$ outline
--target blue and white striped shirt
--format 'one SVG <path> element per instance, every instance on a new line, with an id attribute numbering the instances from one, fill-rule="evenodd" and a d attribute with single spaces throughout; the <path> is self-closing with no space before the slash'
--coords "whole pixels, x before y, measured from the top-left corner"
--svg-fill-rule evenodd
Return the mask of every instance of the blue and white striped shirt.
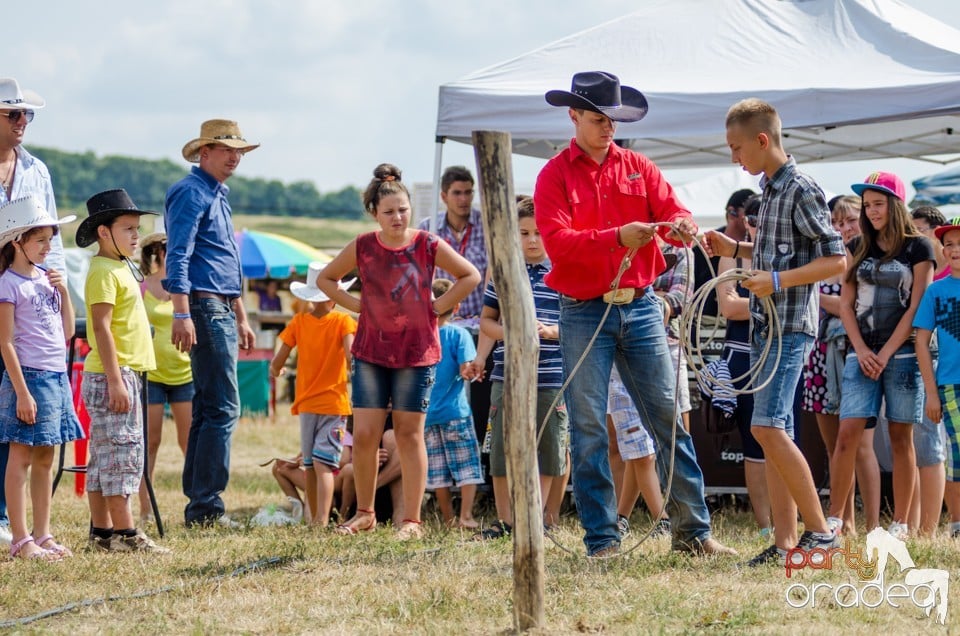
<path id="1" fill-rule="evenodd" d="M 545 284 L 544 277 L 551 268 L 549 258 L 539 263 L 527 263 L 526 265 L 534 300 L 536 319 L 545 326 L 556 326 L 559 321 L 559 293 Z M 563 380 L 563 366 L 559 340 L 550 340 L 541 338 L 538 365 L 538 388 L 561 388 Z M 491 381 L 504 382 L 504 342 L 500 340 L 493 351 L 494 359 L 494 367 L 490 377 Z M 500 306 L 492 279 L 484 292 L 484 305 L 500 312 Z"/>

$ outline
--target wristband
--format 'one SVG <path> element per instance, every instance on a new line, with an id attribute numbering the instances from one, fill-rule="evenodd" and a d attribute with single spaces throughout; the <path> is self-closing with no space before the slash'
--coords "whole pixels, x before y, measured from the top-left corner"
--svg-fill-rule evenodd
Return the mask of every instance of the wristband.
<path id="1" fill-rule="evenodd" d="M 780 275 L 778 271 L 771 272 L 773 284 L 773 289 L 775 293 L 781 291 Z"/>
<path id="2" fill-rule="evenodd" d="M 732 258 L 735 259 L 737 258 L 739 253 L 740 241 L 737 241 L 735 251 Z"/>
<path id="3" fill-rule="evenodd" d="M 619 246 L 624 247 L 624 243 L 622 242 L 621 233 L 621 228 L 617 226 L 616 231 L 616 236 L 617 242 Z"/>
<path id="4" fill-rule="evenodd" d="M 191 318 L 191 314 L 188 312 L 189 313 L 184 313 L 174 312 L 172 317 L 176 320 L 180 320 L 189 319 Z"/>

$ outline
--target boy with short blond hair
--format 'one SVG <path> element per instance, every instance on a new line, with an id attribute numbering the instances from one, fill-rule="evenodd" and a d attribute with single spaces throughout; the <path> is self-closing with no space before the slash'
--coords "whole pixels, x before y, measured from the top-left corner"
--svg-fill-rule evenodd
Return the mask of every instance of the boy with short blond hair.
<path id="1" fill-rule="evenodd" d="M 731 106 L 726 119 L 727 141 L 733 161 L 755 176 L 761 173 L 762 201 L 755 244 L 733 240 L 714 230 L 705 234 L 712 253 L 733 258 L 752 257 L 753 275 L 742 283 L 750 292 L 751 332 L 751 364 L 756 363 L 768 338 L 781 345 L 781 352 L 771 350 L 758 374 L 760 381 L 772 376 L 772 381 L 755 394 L 751 431 L 765 452 L 767 481 L 774 509 L 775 543 L 747 563 L 752 566 L 782 563 L 787 550 L 797 547 L 805 550 L 836 548 L 839 539 L 826 522 L 808 463 L 794 441 L 793 396 L 818 327 L 818 282 L 845 271 L 845 250 L 839 234 L 833 228 L 823 192 L 813 180 L 799 172 L 781 145 L 781 121 L 774 106 L 752 97 Z M 761 299 L 772 296 L 782 332 L 780 340 L 772 333 Z M 796 519 L 798 508 L 806 530 L 797 540 Z"/>
<path id="2" fill-rule="evenodd" d="M 91 350 L 85 360 L 82 387 L 82 397 L 91 420 L 86 486 L 91 514 L 91 532 L 88 542 L 92 549 L 113 552 L 142 552 L 169 553 L 135 527 L 129 497 L 138 493 L 143 472 L 144 452 L 141 374 L 154 369 L 156 365 L 148 320 L 131 258 L 138 245 L 140 215 L 158 213 L 138 209 L 124 190 L 118 189 L 95 194 L 87 203 L 89 215 L 77 228 L 76 243 L 81 248 L 97 242 L 99 250 L 91 260 L 85 285 L 85 301 Z"/>

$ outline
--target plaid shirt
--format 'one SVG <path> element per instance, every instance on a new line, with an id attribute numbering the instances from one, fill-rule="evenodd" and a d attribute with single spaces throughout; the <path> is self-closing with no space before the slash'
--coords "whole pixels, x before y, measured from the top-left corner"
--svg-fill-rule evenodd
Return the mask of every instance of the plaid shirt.
<path id="1" fill-rule="evenodd" d="M 666 254 L 673 253 L 678 257 L 675 266 L 663 273 L 654 280 L 653 287 L 655 292 L 664 292 L 662 299 L 671 309 L 671 317 L 667 330 L 669 339 L 676 341 L 678 337 L 679 318 L 685 306 L 692 299 L 693 289 L 690 279 L 690 270 L 687 250 L 670 245 L 664 245 L 661 250 Z"/>
<path id="2" fill-rule="evenodd" d="M 472 209 L 466 228 L 470 233 L 464 236 L 465 242 L 455 236 L 447 222 L 446 211 L 438 213 L 436 220 L 436 228 L 435 233 L 477 268 L 481 276 L 481 281 L 485 278 L 488 262 L 483 224 L 480 210 Z M 480 315 L 483 304 L 484 286 L 480 284 L 461 302 L 458 317 L 464 318 L 476 317 Z M 456 280 L 450 274 L 438 267 L 435 271 L 435 277 Z M 419 225 L 419 229 L 430 232 L 430 218 L 424 218 Z"/>
<path id="3" fill-rule="evenodd" d="M 771 179 L 761 179 L 762 202 L 758 217 L 758 231 L 753 251 L 752 268 L 756 270 L 782 272 L 800 267 L 820 257 L 846 254 L 840 235 L 833 228 L 823 192 L 813 180 L 797 170 L 795 161 L 791 156 Z M 817 336 L 819 300 L 817 283 L 783 289 L 773 295 L 779 320 L 784 333 L 799 332 Z M 761 303 L 754 295 L 750 296 L 750 309 L 754 329 L 766 330 L 766 322 Z"/>

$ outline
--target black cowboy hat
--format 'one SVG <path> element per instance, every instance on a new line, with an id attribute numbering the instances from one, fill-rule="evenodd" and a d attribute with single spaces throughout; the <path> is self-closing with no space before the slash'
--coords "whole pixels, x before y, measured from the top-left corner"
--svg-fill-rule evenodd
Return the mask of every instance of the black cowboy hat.
<path id="1" fill-rule="evenodd" d="M 647 101 L 641 92 L 634 88 L 620 85 L 619 77 L 609 73 L 596 71 L 576 73 L 573 77 L 571 91 L 555 90 L 548 91 L 545 95 L 546 101 L 553 106 L 564 106 L 577 109 L 583 109 L 603 114 L 616 122 L 633 122 L 641 120 L 647 113 L 648 109 Z"/>
<path id="2" fill-rule="evenodd" d="M 88 217 L 82 221 L 76 232 L 76 243 L 78 247 L 87 247 L 96 241 L 96 231 L 99 226 L 112 222 L 116 217 L 129 214 L 141 215 L 146 214 L 158 215 L 158 212 L 139 209 L 123 188 L 104 191 L 93 196 L 87 201 Z"/>

